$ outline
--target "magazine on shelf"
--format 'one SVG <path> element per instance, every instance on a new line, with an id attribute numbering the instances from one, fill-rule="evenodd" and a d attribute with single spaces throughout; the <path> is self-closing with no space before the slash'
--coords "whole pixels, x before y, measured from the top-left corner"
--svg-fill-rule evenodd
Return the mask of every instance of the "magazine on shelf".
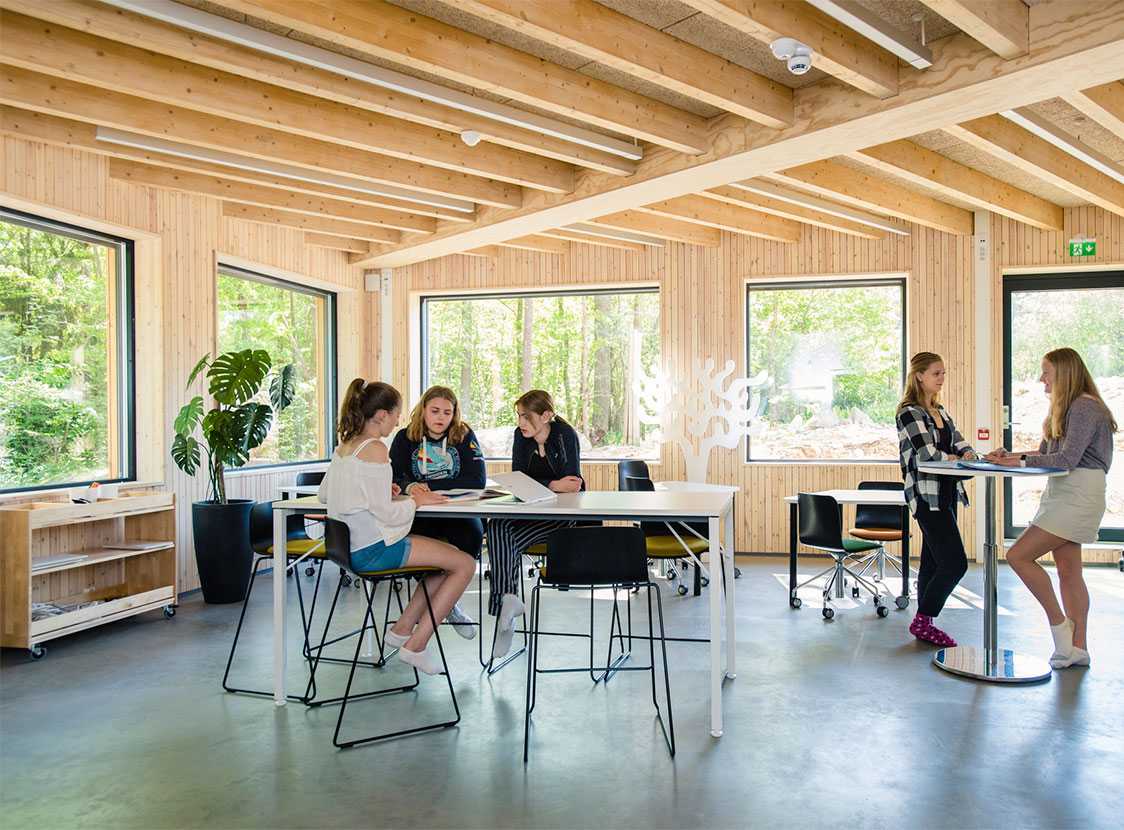
<path id="1" fill-rule="evenodd" d="M 61 554 L 45 557 L 40 557 L 32 559 L 31 571 L 34 572 L 68 564 L 79 562 L 88 558 L 87 554 L 82 553 L 76 554 L 72 553 L 70 554 Z"/>
<path id="2" fill-rule="evenodd" d="M 170 540 L 166 541 L 152 540 L 144 540 L 142 541 L 122 541 L 105 543 L 103 547 L 114 550 L 145 551 L 150 550 L 154 550 L 167 547 L 173 544 Z"/>

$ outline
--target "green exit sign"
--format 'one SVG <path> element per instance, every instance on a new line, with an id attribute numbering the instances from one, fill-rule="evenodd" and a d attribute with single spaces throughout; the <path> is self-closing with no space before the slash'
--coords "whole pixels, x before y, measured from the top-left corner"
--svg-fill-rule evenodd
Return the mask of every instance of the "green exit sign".
<path id="1" fill-rule="evenodd" d="M 1096 256 L 1096 240 L 1070 240 L 1069 245 L 1069 256 L 1074 257 Z"/>

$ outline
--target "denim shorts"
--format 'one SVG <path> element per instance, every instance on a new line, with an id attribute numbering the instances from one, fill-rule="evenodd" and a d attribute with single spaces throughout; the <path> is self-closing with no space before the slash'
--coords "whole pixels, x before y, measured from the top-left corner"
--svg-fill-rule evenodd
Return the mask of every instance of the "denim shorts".
<path id="1" fill-rule="evenodd" d="M 351 552 L 350 559 L 352 570 L 359 573 L 396 569 L 402 567 L 408 558 L 411 546 L 411 541 L 409 537 L 404 538 L 388 546 L 381 540 L 365 547 Z"/>

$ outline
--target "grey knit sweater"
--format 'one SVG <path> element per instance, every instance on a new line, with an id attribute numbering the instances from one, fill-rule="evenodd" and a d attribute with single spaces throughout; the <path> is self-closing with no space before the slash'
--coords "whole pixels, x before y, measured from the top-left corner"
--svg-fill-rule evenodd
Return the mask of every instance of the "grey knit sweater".
<path id="1" fill-rule="evenodd" d="M 1027 466 L 1057 467 L 1069 470 L 1077 468 L 1100 469 L 1107 472 L 1112 462 L 1113 450 L 1113 436 L 1110 417 L 1106 409 L 1092 398 L 1083 396 L 1073 401 L 1066 416 L 1064 438 L 1041 442 L 1038 454 L 1028 454 L 1026 460 Z"/>

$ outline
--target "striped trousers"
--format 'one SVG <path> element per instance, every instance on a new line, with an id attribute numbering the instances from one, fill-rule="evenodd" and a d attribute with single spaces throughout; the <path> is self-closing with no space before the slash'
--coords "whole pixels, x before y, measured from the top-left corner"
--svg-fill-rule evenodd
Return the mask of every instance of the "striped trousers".
<path id="1" fill-rule="evenodd" d="M 487 543 L 491 575 L 488 611 L 491 615 L 498 615 L 504 594 L 520 595 L 520 586 L 522 579 L 522 555 L 528 547 L 543 542 L 555 531 L 576 526 L 576 521 L 491 519 L 487 525 Z"/>

